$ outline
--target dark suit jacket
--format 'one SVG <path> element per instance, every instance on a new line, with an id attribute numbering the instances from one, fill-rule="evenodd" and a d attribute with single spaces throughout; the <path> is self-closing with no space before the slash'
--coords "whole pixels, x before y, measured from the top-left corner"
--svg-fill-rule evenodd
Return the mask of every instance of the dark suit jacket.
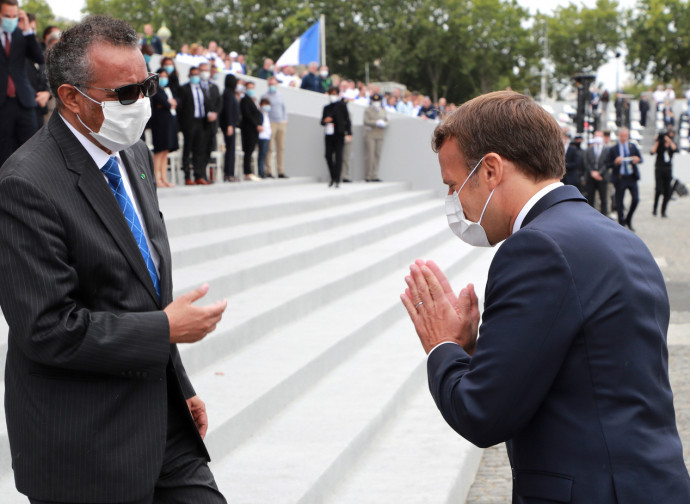
<path id="1" fill-rule="evenodd" d="M 190 83 L 186 83 L 180 87 L 180 93 L 178 99 L 178 104 L 177 111 L 180 130 L 184 133 L 188 132 L 191 128 L 194 117 L 194 99 Z"/>
<path id="2" fill-rule="evenodd" d="M 222 96 L 218 87 L 210 81 L 208 85 L 208 90 L 204 90 L 206 111 L 207 113 L 211 112 L 220 113 L 222 106 Z M 214 134 L 218 127 L 218 119 L 208 122 L 207 126 L 208 126 Z"/>
<path id="3" fill-rule="evenodd" d="M 529 212 L 521 229 L 506 240 L 497 251 L 489 271 L 480 336 L 472 358 L 457 344 L 442 344 L 427 359 L 430 390 L 446 421 L 461 435 L 478 446 L 489 446 L 505 441 L 513 470 L 514 504 L 557 502 L 577 504 L 609 504 L 690 503 L 690 483 L 677 430 L 668 372 L 667 329 L 669 321 L 669 304 L 663 277 L 649 250 L 639 238 L 592 208 L 574 187 L 565 186 L 548 193 Z"/>
<path id="4" fill-rule="evenodd" d="M 574 185 L 579 187 L 580 183 L 580 178 L 584 173 L 584 163 L 582 157 L 582 150 L 574 144 L 570 143 L 565 153 L 565 158 L 566 172 L 562 180 L 566 184 Z"/>
<path id="5" fill-rule="evenodd" d="M 8 75 L 11 75 L 15 86 L 17 99 L 22 107 L 31 108 L 36 106 L 35 91 L 31 86 L 27 75 L 26 58 L 38 64 L 44 64 L 44 57 L 40 46 L 34 34 L 24 36 L 18 27 L 12 34 L 10 55 L 9 60 L 0 42 L 0 107 L 6 102 Z"/>
<path id="6" fill-rule="evenodd" d="M 344 100 L 340 100 L 334 103 L 330 103 L 323 108 L 321 124 L 326 126 L 325 119 L 327 117 L 333 117 L 334 130 L 336 135 L 352 135 L 351 122 L 346 102 Z"/>
<path id="7" fill-rule="evenodd" d="M 249 140 L 254 138 L 258 139 L 258 132 L 257 127 L 263 124 L 263 115 L 252 98 L 246 95 L 240 100 L 240 115 L 241 113 L 240 126 L 244 143 L 245 139 Z"/>
<path id="8" fill-rule="evenodd" d="M 602 149 L 597 160 L 594 149 L 594 146 L 590 146 L 585 152 L 584 161 L 587 178 L 591 178 L 591 171 L 598 171 L 606 182 L 608 179 L 608 171 L 607 160 L 609 147 L 602 145 Z"/>
<path id="9" fill-rule="evenodd" d="M 223 91 L 222 100 L 222 104 L 219 116 L 219 124 L 224 135 L 227 131 L 227 126 L 233 126 L 234 129 L 239 125 L 240 117 L 240 111 L 239 104 L 236 98 L 234 90 L 227 88 Z"/>
<path id="10" fill-rule="evenodd" d="M 121 153 L 151 241 L 160 258 L 161 301 L 157 295 L 145 264 L 130 229 L 102 173 L 56 112 L 47 124 L 6 162 L 0 172 L 0 267 L 4 277 L 4 288 L 0 290 L 0 305 L 10 327 L 5 382 L 5 409 L 16 485 L 20 491 L 40 500 L 72 502 L 128 502 L 142 497 L 158 479 L 165 449 L 168 406 L 166 369 L 171 362 L 170 384 L 188 398 L 195 395 L 175 346 L 170 344 L 168 319 L 161 309 L 172 301 L 171 257 L 164 222 L 157 203 L 151 155 L 142 141 Z M 203 446 L 190 414 L 185 420 Z"/>
<path id="11" fill-rule="evenodd" d="M 609 148 L 607 159 L 607 165 L 611 171 L 611 181 L 615 183 L 620 177 L 620 173 L 621 165 L 615 165 L 615 160 L 620 154 L 618 142 Z M 638 156 L 642 162 L 642 156 L 636 144 L 628 141 L 629 151 L 629 156 Z M 636 180 L 639 180 L 640 176 L 637 164 L 633 163 L 629 163 L 632 165 L 632 174 Z"/>

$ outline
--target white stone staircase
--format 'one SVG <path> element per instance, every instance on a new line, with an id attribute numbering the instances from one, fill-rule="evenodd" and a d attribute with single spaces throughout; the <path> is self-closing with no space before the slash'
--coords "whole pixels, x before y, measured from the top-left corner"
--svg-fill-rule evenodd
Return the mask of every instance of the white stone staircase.
<path id="1" fill-rule="evenodd" d="M 472 280 L 481 294 L 493 250 L 469 248 L 450 233 L 445 220 L 442 197 L 432 191 L 411 191 L 406 183 L 346 184 L 334 190 L 308 177 L 283 180 L 170 189 L 158 191 L 173 251 L 173 277 L 176 296 L 207 282 L 211 288 L 203 304 L 226 297 L 229 306 L 217 330 L 200 343 L 181 346 L 182 358 L 198 394 L 206 401 L 210 423 L 207 441 L 216 480 L 230 503 L 463 503 L 482 452 L 460 438 L 444 422 L 433 403 L 426 384 L 425 356 L 399 299 L 408 265 L 418 258 L 434 258 L 447 273 L 456 289 Z M 27 501 L 14 490 L 4 423 L 0 432 L 0 501 L 8 503 Z M 6 351 L 7 326 L 0 318 L 0 351 Z"/>

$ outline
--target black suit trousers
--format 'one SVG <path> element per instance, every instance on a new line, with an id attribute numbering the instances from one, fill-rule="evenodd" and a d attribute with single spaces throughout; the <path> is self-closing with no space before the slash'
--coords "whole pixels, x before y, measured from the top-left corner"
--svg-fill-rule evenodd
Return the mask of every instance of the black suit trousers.
<path id="1" fill-rule="evenodd" d="M 16 98 L 6 98 L 4 104 L 0 106 L 0 167 L 9 158 L 11 154 L 30 138 L 35 134 L 38 129 L 35 108 L 26 108 L 22 106 Z"/>
<path id="2" fill-rule="evenodd" d="M 196 180 L 205 178 L 205 170 L 208 160 L 207 141 L 207 137 L 204 119 L 193 119 L 189 124 L 185 125 L 183 132 L 184 141 L 182 161 L 182 167 L 186 181 L 191 178 L 189 164 L 191 158 L 194 169 L 194 175 Z"/>
<path id="3" fill-rule="evenodd" d="M 325 135 L 325 146 L 326 152 L 325 154 L 331 179 L 332 182 L 339 184 L 342 171 L 343 152 L 345 136 L 343 135 L 334 134 L 334 135 Z"/>
<path id="4" fill-rule="evenodd" d="M 236 137 L 233 130 L 233 135 L 228 136 L 228 135 L 224 133 L 225 145 L 224 172 L 225 177 L 235 177 L 235 168 L 236 146 Z"/>
<path id="5" fill-rule="evenodd" d="M 607 202 L 608 182 L 605 180 L 598 181 L 587 175 L 586 182 L 586 196 L 590 205 L 594 208 L 595 204 L 596 194 L 599 194 L 601 208 L 601 212 L 604 216 L 608 214 L 608 200 Z"/>
<path id="6" fill-rule="evenodd" d="M 616 208 L 618 215 L 618 221 L 620 225 L 631 224 L 633 214 L 639 202 L 639 195 L 637 179 L 632 175 L 624 175 L 614 181 L 615 190 Z M 631 195 L 631 201 L 629 210 L 627 216 L 624 215 L 624 207 L 623 203 L 624 195 L 627 189 Z"/>

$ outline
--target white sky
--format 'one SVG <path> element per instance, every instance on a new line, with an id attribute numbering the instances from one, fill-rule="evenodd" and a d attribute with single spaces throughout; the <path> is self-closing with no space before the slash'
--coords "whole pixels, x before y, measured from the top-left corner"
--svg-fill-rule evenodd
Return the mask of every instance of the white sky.
<path id="1" fill-rule="evenodd" d="M 85 4 L 84 0 L 46 0 L 56 16 L 78 21 L 82 17 L 81 10 Z M 529 9 L 533 15 L 538 11 L 545 13 L 551 13 L 556 6 L 566 6 L 571 2 L 568 0 L 518 0 L 518 3 Z M 610 90 L 614 90 L 616 83 L 616 61 L 613 59 L 600 68 L 598 72 L 597 81 L 604 83 L 605 87 Z M 622 86 L 629 77 L 629 75 L 624 69 L 623 58 L 620 58 L 619 64 L 619 81 Z M 575 0 L 571 3 L 578 5 L 584 5 L 590 8 L 596 6 L 596 0 Z M 619 3 L 622 7 L 629 8 L 634 6 L 636 0 L 619 0 Z"/>

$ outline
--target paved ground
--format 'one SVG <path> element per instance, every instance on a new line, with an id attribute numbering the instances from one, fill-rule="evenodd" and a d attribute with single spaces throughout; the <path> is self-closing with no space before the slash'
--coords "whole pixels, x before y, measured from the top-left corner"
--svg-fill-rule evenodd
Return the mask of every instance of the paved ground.
<path id="1" fill-rule="evenodd" d="M 654 156 L 648 156 L 653 130 L 648 130 L 641 146 L 646 160 L 641 168 L 642 179 L 640 183 L 640 203 L 632 221 L 637 233 L 645 242 L 657 260 L 665 277 L 671 305 L 671 325 L 669 329 L 669 367 L 671 382 L 674 393 L 677 421 L 683 444 L 686 464 L 690 470 L 690 196 L 670 202 L 667 210 L 668 218 L 654 217 L 651 212 L 654 194 L 654 178 L 653 174 Z M 477 476 L 468 496 L 467 504 L 505 504 L 511 502 L 511 473 L 504 443 L 485 450 Z M 686 154 L 674 157 L 674 176 L 690 184 L 690 155 Z"/>

